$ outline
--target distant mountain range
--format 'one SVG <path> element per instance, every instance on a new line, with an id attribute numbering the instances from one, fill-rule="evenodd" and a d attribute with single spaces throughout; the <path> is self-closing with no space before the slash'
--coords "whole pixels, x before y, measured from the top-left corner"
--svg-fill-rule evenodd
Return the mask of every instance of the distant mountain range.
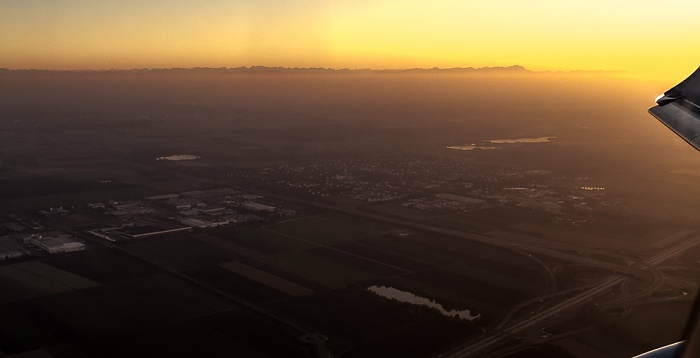
<path id="1" fill-rule="evenodd" d="M 15 70 L 0 68 L 0 73 L 6 73 L 10 72 L 15 73 L 258 73 L 301 74 L 368 73 L 474 73 L 489 72 L 526 73 L 533 72 L 519 65 L 515 65 L 504 67 L 489 67 L 475 68 L 471 67 L 437 68 L 383 69 L 379 70 L 373 69 L 343 69 L 321 68 L 301 68 L 254 66 L 248 67 L 220 68 L 199 67 L 189 68 L 148 68 L 123 70 L 43 70 L 29 69 Z"/>
<path id="2" fill-rule="evenodd" d="M 555 74 L 620 73 L 625 71 L 591 70 L 551 71 L 531 71 L 520 65 L 484 67 L 479 68 L 469 67 L 437 68 L 381 69 L 342 69 L 307 67 L 308 68 L 289 67 L 245 66 L 229 68 L 224 67 L 218 68 L 204 67 L 182 68 L 153 68 L 94 70 L 52 70 L 20 69 L 16 70 L 0 68 L 0 74 L 18 73 L 55 74 L 134 74 L 144 73 L 159 74 L 279 74 L 364 74 L 389 74 L 394 73 L 398 74 L 407 73 L 413 74 L 462 73 L 493 73 L 516 74 L 536 73 L 545 74 Z"/>

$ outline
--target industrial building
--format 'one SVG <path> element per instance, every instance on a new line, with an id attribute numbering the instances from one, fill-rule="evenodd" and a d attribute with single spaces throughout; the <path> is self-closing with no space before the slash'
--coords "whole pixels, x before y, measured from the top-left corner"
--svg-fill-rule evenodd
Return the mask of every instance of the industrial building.
<path id="1" fill-rule="evenodd" d="M 253 200 L 262 198 L 262 196 L 254 194 L 239 194 L 241 195 L 237 195 L 237 197 L 242 198 L 248 200 Z"/>
<path id="2" fill-rule="evenodd" d="M 194 207 L 199 207 L 207 205 L 200 200 L 189 198 L 183 199 L 177 199 L 167 200 L 162 203 L 173 208 L 177 210 L 188 210 Z"/>
<path id="3" fill-rule="evenodd" d="M 63 252 L 68 252 L 79 251 L 84 250 L 86 246 L 82 243 L 77 241 L 72 237 L 68 235 L 58 235 L 60 236 L 40 237 L 31 240 L 30 242 L 40 248 L 46 251 L 51 254 Z"/>
<path id="4" fill-rule="evenodd" d="M 146 200 L 154 201 L 161 200 L 171 200 L 179 198 L 181 196 L 178 194 L 165 194 L 163 195 L 151 196 L 143 198 Z"/>
<path id="5" fill-rule="evenodd" d="M 9 236 L 0 236 L 0 261 L 21 257 L 25 255 L 29 254 L 29 252 L 21 246 L 21 244 L 14 238 L 8 235 Z"/>
<path id="6" fill-rule="evenodd" d="M 443 194 L 436 194 L 435 196 L 438 198 L 448 200 L 461 202 L 467 204 L 482 204 L 486 203 L 486 201 L 481 199 L 472 198 L 464 196 L 452 194 L 445 193 Z"/>
<path id="7" fill-rule="evenodd" d="M 277 209 L 275 207 L 255 202 L 249 201 L 242 204 L 241 203 L 241 208 L 258 213 L 268 212 L 269 213 L 273 212 Z"/>
<path id="8" fill-rule="evenodd" d="M 205 208 L 196 209 L 203 214 L 209 215 L 212 216 L 216 216 L 223 215 L 227 209 L 228 208 L 222 207 L 203 207 Z"/>

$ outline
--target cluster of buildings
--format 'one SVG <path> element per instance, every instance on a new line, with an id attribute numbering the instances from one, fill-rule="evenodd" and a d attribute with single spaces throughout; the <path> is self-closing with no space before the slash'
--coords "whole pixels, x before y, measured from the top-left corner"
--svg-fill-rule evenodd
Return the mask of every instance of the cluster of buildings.
<path id="1" fill-rule="evenodd" d="M 412 158 L 390 157 L 392 158 L 374 157 L 365 159 L 349 158 L 345 160 L 337 159 L 266 168 L 259 172 L 254 179 L 264 184 L 284 189 L 289 192 L 320 197 L 342 197 L 364 202 L 376 202 L 394 200 L 417 194 L 427 188 L 443 185 L 452 181 L 471 177 L 475 171 L 470 166 L 458 165 L 445 157 L 427 160 Z"/>
<path id="2" fill-rule="evenodd" d="M 92 203 L 89 207 L 120 219 L 117 225 L 112 224 L 86 230 L 89 234 L 111 241 L 127 240 L 201 229 L 233 225 L 264 220 L 277 217 L 291 217 L 297 213 L 293 210 L 272 205 L 261 196 L 226 188 L 199 190 L 146 197 L 142 200 L 118 201 L 111 201 L 107 203 Z"/>
<path id="3" fill-rule="evenodd" d="M 60 232 L 48 232 L 40 234 L 34 233 L 12 234 L 0 236 L 0 261 L 12 259 L 35 254 L 45 253 L 52 254 L 70 252 L 85 250 L 86 245 L 74 237 Z"/>
<path id="4" fill-rule="evenodd" d="M 257 195 L 226 188 L 209 190 L 200 190 L 146 197 L 140 200 L 111 201 L 88 204 L 88 209 L 66 209 L 62 207 L 50 208 L 37 212 L 48 220 L 63 220 L 64 216 L 70 219 L 73 214 L 92 217 L 92 221 L 83 232 L 108 241 L 117 241 L 138 239 L 202 229 L 296 216 L 295 211 Z M 87 245 L 78 239 L 62 232 L 55 231 L 28 218 L 22 218 L 16 215 L 11 215 L 4 221 L 0 220 L 0 261 L 19 258 L 31 255 L 53 254 L 84 250 Z M 74 213 L 73 210 L 88 210 L 81 214 Z"/>
<path id="5" fill-rule="evenodd" d="M 423 211 L 463 212 L 506 203 L 559 215 L 570 209 L 590 212 L 598 207 L 612 205 L 603 187 L 591 186 L 559 187 L 555 189 L 546 183 L 551 182 L 551 173 L 512 167 L 504 168 L 477 169 L 452 161 L 448 158 L 436 158 L 429 161 L 415 159 L 374 158 L 320 161 L 306 164 L 286 165 L 262 170 L 256 180 L 263 184 L 313 196 L 345 198 L 368 203 L 402 199 L 401 205 Z M 84 231 L 90 234 L 109 241 L 129 240 L 188 231 L 291 217 L 296 215 L 295 211 L 285 207 L 284 203 L 272 201 L 261 196 L 228 188 L 219 188 L 158 195 L 135 200 L 102 202 L 88 204 L 90 209 L 113 218 Z M 70 235 L 46 231 L 40 223 L 11 216 L 4 222 L 0 222 L 0 261 L 37 253 L 57 253 L 84 250 L 85 244 Z M 62 207 L 39 211 L 46 218 L 71 214 Z M 514 183 L 529 183 L 521 186 L 513 186 Z"/>
<path id="6" fill-rule="evenodd" d="M 61 233 L 57 233 L 53 235 L 32 235 L 32 237 L 26 238 L 25 242 L 33 245 L 51 254 L 68 252 L 81 251 L 86 249 L 86 245 L 75 238 L 69 235 Z"/>
<path id="7" fill-rule="evenodd" d="M 0 236 L 0 261 L 21 257 L 29 254 L 30 252 L 14 237 L 10 235 Z"/>
<path id="8" fill-rule="evenodd" d="M 546 170 L 535 170 L 514 166 L 475 167 L 449 157 L 441 157 L 426 159 L 387 157 L 374 157 L 361 159 L 355 158 L 324 160 L 306 163 L 289 164 L 264 169 L 252 177 L 246 179 L 299 195 L 343 200 L 347 199 L 367 203 L 398 201 L 404 206 L 426 211 L 446 211 L 459 212 L 473 210 L 489 206 L 508 204 L 561 216 L 570 210 L 589 212 L 598 207 L 615 205 L 613 201 L 605 198 L 605 188 L 597 186 L 566 185 L 556 184 L 570 182 L 564 178 L 554 178 L 553 173 Z"/>
<path id="9" fill-rule="evenodd" d="M 423 194 L 427 190 L 451 189 L 457 187 L 464 189 L 472 188 L 496 192 L 509 182 L 520 181 L 535 178 L 549 177 L 551 172 L 540 170 L 531 170 L 513 166 L 489 167 L 476 167 L 448 157 L 441 157 L 426 159 L 395 157 L 374 157 L 365 159 L 349 158 L 345 160 L 337 159 L 266 168 L 253 177 L 245 178 L 255 180 L 266 185 L 281 188 L 288 192 L 319 197 L 340 197 L 369 203 L 415 197 Z M 431 203 L 426 205 L 431 206 L 435 204 L 441 207 L 444 203 Z M 460 201 L 447 199 L 445 201 Z"/>
<path id="10" fill-rule="evenodd" d="M 445 193 L 437 194 L 432 197 L 422 197 L 408 200 L 401 205 L 419 210 L 432 212 L 439 211 L 450 211 L 461 212 L 478 209 L 486 207 L 488 203 L 486 200 L 459 195 Z"/>
<path id="11" fill-rule="evenodd" d="M 35 221 L 30 218 L 25 218 L 12 214 L 7 217 L 5 221 L 0 222 L 0 261 L 17 258 L 30 255 L 49 254 L 85 250 L 85 244 L 74 237 L 57 231 L 54 231 Z M 56 208 L 53 210 L 49 209 L 42 212 L 52 212 L 55 214 L 66 212 L 63 208 Z"/>
<path id="12" fill-rule="evenodd" d="M 131 239 L 143 238 L 161 235 L 182 232 L 191 231 L 192 227 L 188 226 L 184 226 L 172 221 L 164 220 L 152 218 L 128 220 L 117 225 L 108 225 L 95 228 L 85 231 L 88 233 L 103 239 L 110 241 L 117 241 Z"/>
<path id="13" fill-rule="evenodd" d="M 476 190 L 472 193 L 476 196 L 496 202 L 513 204 L 517 206 L 550 213 L 551 214 L 559 215 L 568 212 L 590 213 L 602 207 L 615 206 L 617 202 L 607 196 L 602 187 L 563 187 L 555 188 L 547 184 L 530 184 L 522 187 L 504 187 L 496 192 L 483 192 Z"/>

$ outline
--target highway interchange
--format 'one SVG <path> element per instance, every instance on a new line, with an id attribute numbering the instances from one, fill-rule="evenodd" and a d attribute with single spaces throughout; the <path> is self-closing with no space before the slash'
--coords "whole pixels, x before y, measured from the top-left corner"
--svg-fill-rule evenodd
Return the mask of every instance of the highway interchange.
<path id="1" fill-rule="evenodd" d="M 490 333 L 474 342 L 470 342 L 451 351 L 441 357 L 464 357 L 484 355 L 488 350 L 502 341 L 517 336 L 528 329 L 540 327 L 543 322 L 559 314 L 579 307 L 593 298 L 624 282 L 630 277 L 626 275 L 617 274 L 603 280 L 596 285 L 553 306 L 512 323 L 506 327 Z M 697 244 L 700 240 L 698 237 L 693 237 L 663 251 L 643 262 L 648 266 L 652 268 L 668 259 L 677 255 Z M 652 287 L 657 287 L 662 284 L 664 279 L 662 275 L 653 275 Z M 631 300 L 639 297 L 638 296 L 625 298 Z M 647 294 L 652 291 L 646 290 L 642 295 Z M 532 251 L 540 251 L 536 249 Z"/>
<path id="2" fill-rule="evenodd" d="M 320 209 L 334 211 L 381 221 L 402 226 L 493 245 L 524 254 L 544 268 L 553 289 L 555 280 L 552 271 L 536 256 L 553 258 L 570 262 L 610 270 L 612 275 L 594 284 L 562 291 L 554 292 L 519 305 L 513 308 L 493 330 L 475 340 L 470 340 L 439 355 L 441 357 L 459 357 L 492 355 L 497 356 L 516 351 L 528 344 L 516 344 L 504 349 L 498 345 L 514 337 L 523 337 L 528 332 L 535 332 L 547 326 L 547 322 L 552 320 L 564 313 L 572 313 L 593 299 L 619 285 L 624 296 L 608 304 L 625 304 L 648 295 L 666 282 L 682 287 L 696 287 L 698 283 L 693 280 L 675 277 L 666 277 L 657 266 L 667 260 L 678 255 L 700 242 L 700 236 L 689 237 L 651 257 L 641 261 L 636 257 L 554 243 L 550 245 L 517 244 L 507 238 L 495 237 L 443 228 L 358 209 L 354 207 L 342 206 L 267 192 L 261 192 L 252 188 L 231 186 L 232 188 L 262 195 L 280 200 L 302 204 Z M 171 169 L 150 165 L 106 155 L 67 144 L 54 139 L 49 136 L 32 131 L 32 133 L 54 144 L 89 155 L 116 161 L 134 167 L 159 171 L 172 176 L 201 183 L 209 182 L 207 178 L 185 174 Z M 548 308 L 524 317 L 518 316 L 519 310 L 536 300 L 542 302 L 548 300 L 560 300 Z M 630 294 L 629 284 L 631 278 L 640 278 L 648 282 L 647 288 Z M 299 328 L 293 322 L 283 322 L 291 327 Z M 591 254 L 607 258 L 603 260 L 591 257 Z M 561 296 L 570 296 L 562 300 Z M 253 306 L 252 311 L 259 311 Z"/>
<path id="3" fill-rule="evenodd" d="M 475 340 L 471 340 L 438 355 L 440 357 L 482 357 L 499 348 L 510 339 L 523 337 L 546 327 L 548 322 L 552 321 L 566 313 L 573 313 L 592 300 L 618 286 L 622 286 L 632 279 L 641 279 L 647 281 L 647 286 L 635 293 L 625 293 L 624 288 L 622 297 L 607 304 L 625 304 L 647 296 L 666 282 L 675 282 L 681 286 L 695 287 L 697 283 L 691 280 L 675 279 L 667 279 L 657 266 L 666 261 L 681 254 L 700 242 L 700 236 L 691 236 L 644 260 L 631 256 L 594 249 L 556 245 L 549 247 L 531 245 L 515 244 L 510 240 L 468 232 L 464 232 L 442 228 L 348 207 L 344 207 L 277 195 L 277 199 L 295 202 L 323 209 L 341 212 L 417 229 L 494 245 L 524 254 L 541 264 L 536 255 L 549 257 L 573 263 L 609 270 L 611 275 L 594 284 L 562 292 L 555 292 L 524 303 L 513 308 L 496 328 Z M 527 316 L 510 321 L 522 307 L 535 300 L 544 301 L 549 299 L 560 300 L 550 307 Z M 493 356 L 497 357 L 509 352 L 514 352 L 529 345 L 523 344 L 504 348 L 506 349 Z M 560 297 L 572 292 L 581 291 L 562 300 Z M 610 260 L 605 260 L 593 258 L 591 254 L 602 256 Z M 553 276 L 549 268 L 545 267 L 548 275 Z"/>

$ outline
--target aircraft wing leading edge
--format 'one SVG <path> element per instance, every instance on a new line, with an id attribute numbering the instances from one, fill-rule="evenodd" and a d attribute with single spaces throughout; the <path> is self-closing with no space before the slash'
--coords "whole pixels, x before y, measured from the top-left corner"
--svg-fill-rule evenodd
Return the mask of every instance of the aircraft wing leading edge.
<path id="1" fill-rule="evenodd" d="M 657 106 L 651 108 L 649 112 L 661 122 L 696 149 L 700 151 L 700 68 L 699 68 L 685 80 L 657 98 Z"/>
<path id="2" fill-rule="evenodd" d="M 656 99 L 657 106 L 650 108 L 649 112 L 660 121 L 696 149 L 700 151 L 700 66 L 696 71 L 683 81 Z M 689 317 L 683 337 L 687 343 L 681 342 L 657 349 L 635 357 L 644 358 L 700 357 L 700 294 L 696 299 L 693 309 Z"/>

